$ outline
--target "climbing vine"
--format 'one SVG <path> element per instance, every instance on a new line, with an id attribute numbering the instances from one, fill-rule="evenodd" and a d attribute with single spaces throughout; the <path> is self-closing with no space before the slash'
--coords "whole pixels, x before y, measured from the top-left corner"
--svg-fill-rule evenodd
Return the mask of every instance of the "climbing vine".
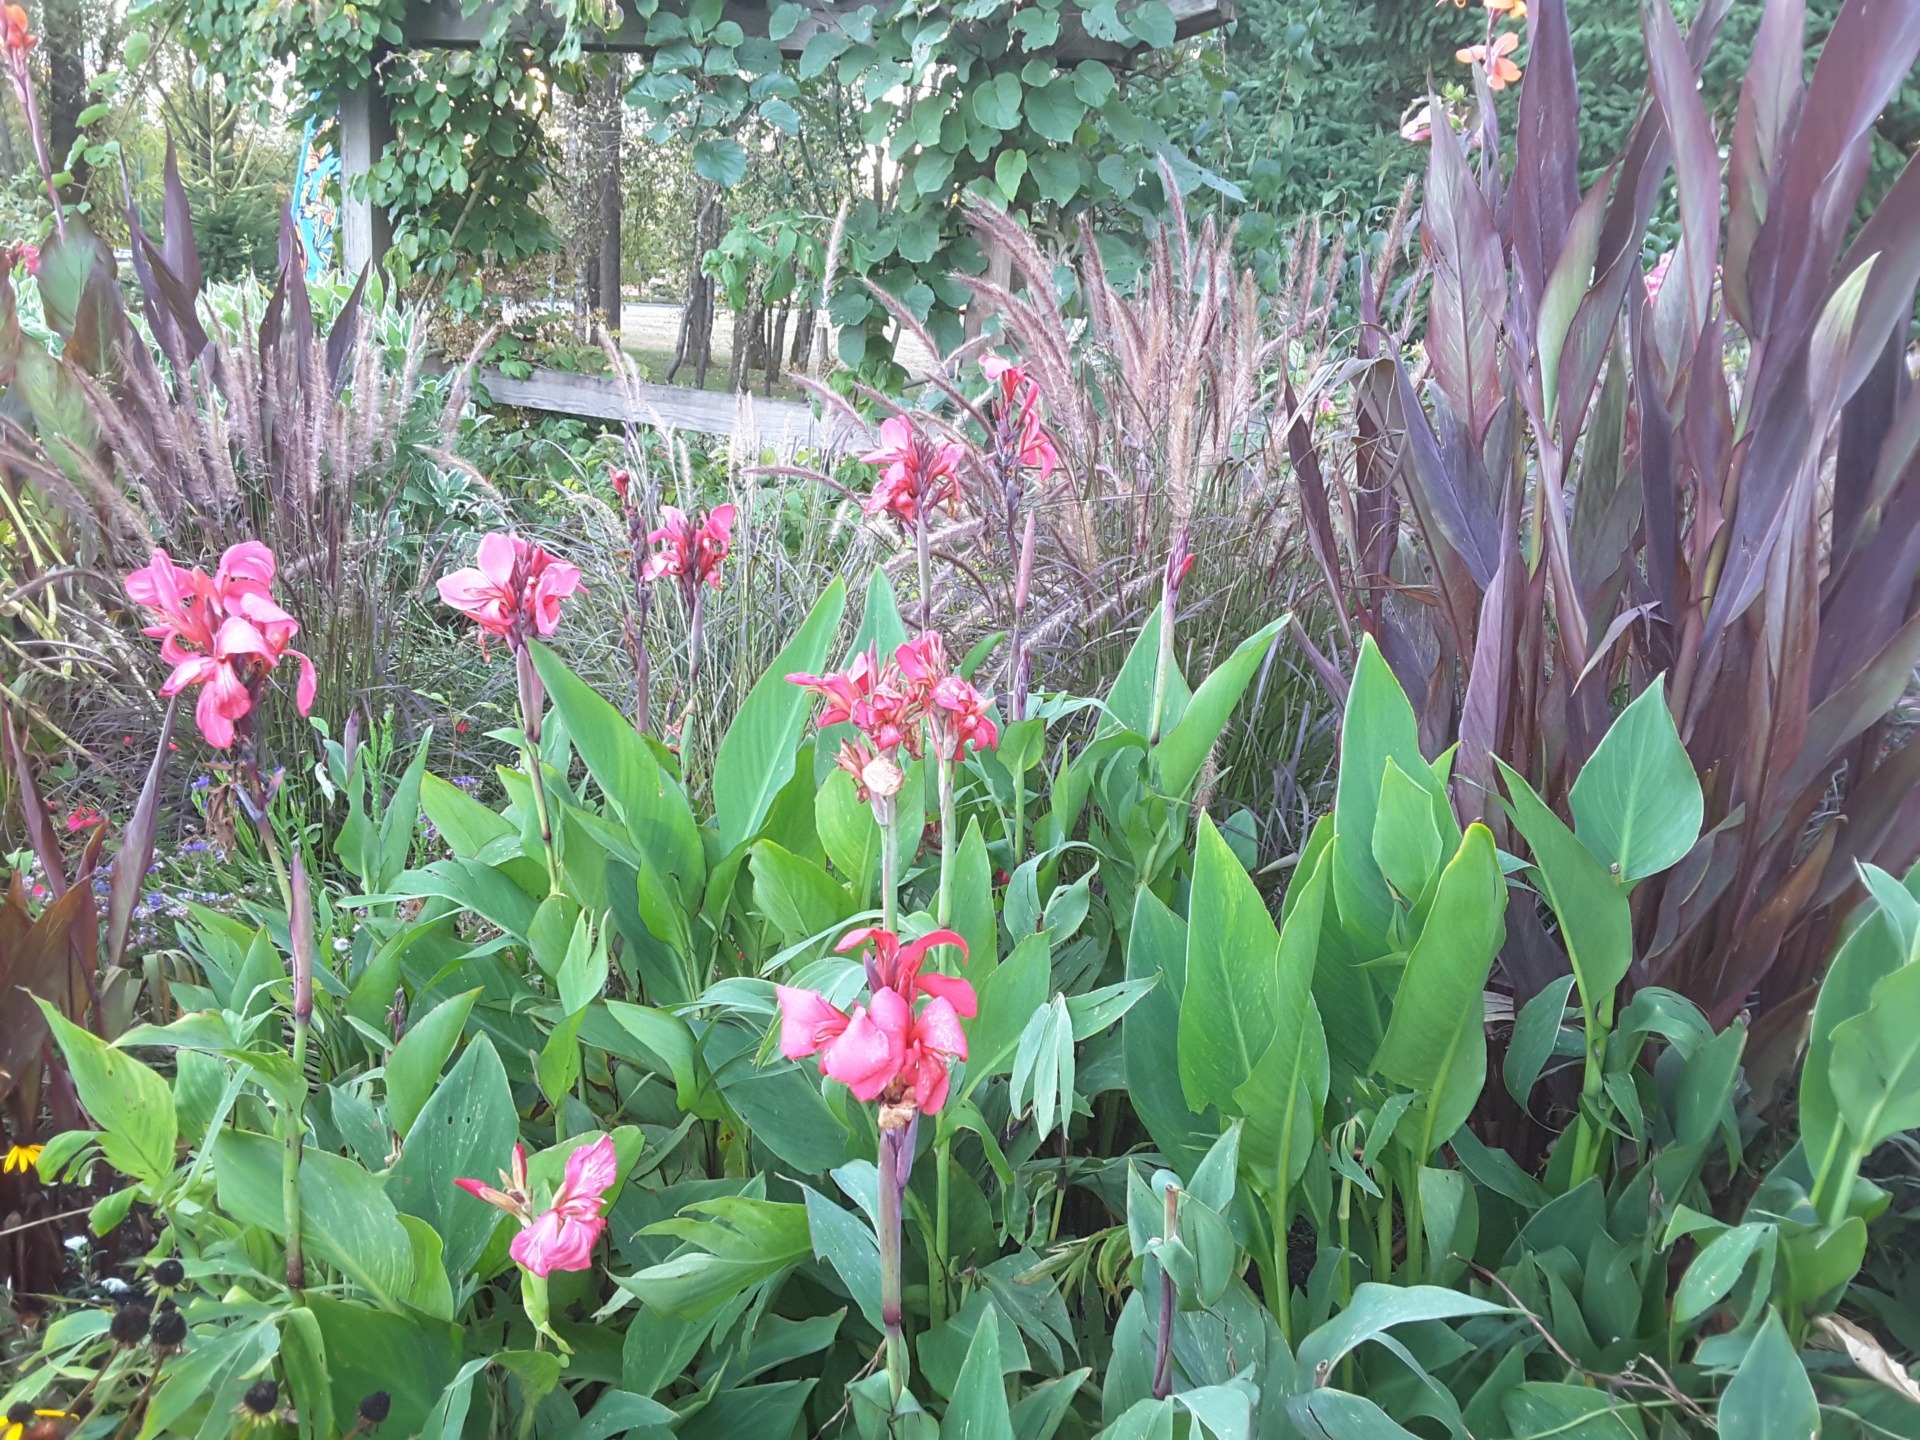
<path id="1" fill-rule="evenodd" d="M 859 139 L 869 150 L 860 199 L 847 216 L 839 272 L 884 286 L 946 346 L 959 342 L 968 289 L 954 274 L 979 273 L 987 263 L 962 224 L 962 196 L 1011 207 L 1042 229 L 1090 208 L 1136 224 L 1165 206 L 1159 163 L 1167 160 L 1183 190 L 1203 185 L 1237 195 L 1229 183 L 1189 158 L 1147 106 L 1136 103 L 1131 65 L 1176 43 L 1175 15 L 1163 0 L 968 0 L 935 11 L 909 0 L 823 13 L 784 1 L 769 8 L 765 35 L 748 34 L 718 0 L 637 0 L 648 52 L 627 95 L 660 140 L 688 141 L 698 175 L 724 190 L 747 173 L 748 147 L 802 142 L 808 93 L 829 86 L 856 103 Z M 535 203 L 553 160 L 542 126 L 556 91 L 585 84 L 582 27 L 609 17 L 562 8 L 501 5 L 474 51 L 404 50 L 403 0 L 283 6 L 268 0 L 187 0 L 203 61 L 220 72 L 289 59 L 311 114 L 330 119 L 341 95 L 372 77 L 388 103 L 395 135 L 363 184 L 396 221 L 390 263 L 402 276 L 435 280 L 459 309 L 478 307 L 480 267 L 513 263 L 556 245 Z M 895 377 L 882 309 L 862 285 L 843 282 L 829 303 L 843 361 L 882 381 Z"/>

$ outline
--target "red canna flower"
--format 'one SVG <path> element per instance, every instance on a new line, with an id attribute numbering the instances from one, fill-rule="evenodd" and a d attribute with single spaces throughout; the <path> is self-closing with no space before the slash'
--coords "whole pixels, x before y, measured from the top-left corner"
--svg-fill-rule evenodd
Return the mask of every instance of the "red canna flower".
<path id="1" fill-rule="evenodd" d="M 1038 416 L 1038 388 L 1021 366 L 998 355 L 985 355 L 980 362 L 981 371 L 997 386 L 988 409 L 995 429 L 995 455 L 1004 455 L 1024 468 L 1038 469 L 1044 482 L 1058 465 L 1058 455 Z"/>
<path id="2" fill-rule="evenodd" d="M 826 703 L 817 721 L 822 726 L 852 722 L 882 754 L 904 748 L 915 759 L 921 754 L 920 732 L 921 702 L 914 684 L 905 677 L 897 660 L 881 663 L 876 644 L 855 657 L 845 672 L 816 675 L 800 672 L 789 673 L 787 680 L 820 696 Z"/>
<path id="3" fill-rule="evenodd" d="M 957 471 L 961 453 L 959 446 L 950 442 L 932 443 L 919 433 L 905 416 L 894 416 L 882 423 L 880 447 L 860 458 L 883 469 L 863 507 L 867 514 L 893 513 L 904 524 L 913 525 L 927 509 L 942 506 L 952 508 L 958 501 Z"/>
<path id="4" fill-rule="evenodd" d="M 494 532 L 483 538 L 478 548 L 477 566 L 451 572 L 437 581 L 442 602 L 473 619 L 485 635 L 499 636 L 518 649 L 531 633 L 549 637 L 558 627 L 561 600 L 583 589 L 578 568 L 553 557 L 539 545 L 507 532 Z"/>
<path id="5" fill-rule="evenodd" d="M 998 732 L 986 701 L 969 682 L 951 675 L 940 680 L 932 691 L 928 713 L 934 751 L 941 758 L 957 763 L 969 747 L 976 750 L 997 748 Z"/>
<path id="6" fill-rule="evenodd" d="M 11 64 L 21 60 L 35 47 L 37 42 L 30 30 L 30 21 L 26 11 L 20 5 L 6 4 L 0 12 L 0 50 Z"/>
<path id="7" fill-rule="evenodd" d="M 623 505 L 628 504 L 631 479 L 630 473 L 626 468 L 616 467 L 609 471 L 609 482 Z"/>
<path id="8" fill-rule="evenodd" d="M 175 667 L 160 691 L 168 697 L 196 684 L 203 687 L 195 712 L 196 722 L 210 744 L 223 749 L 233 745 L 236 724 L 253 711 L 256 689 L 285 656 L 294 656 L 301 666 L 295 697 L 299 714 L 309 714 L 317 689 L 317 676 L 310 658 L 290 646 L 299 624 L 270 597 L 276 566 L 272 550 L 259 542 L 245 542 L 227 549 L 214 576 L 176 566 L 164 550 L 154 550 L 149 565 L 131 573 L 125 582 L 129 597 L 156 617 L 143 633 L 162 640 L 161 655 Z"/>
<path id="9" fill-rule="evenodd" d="M 96 810 L 91 808 L 76 808 L 66 818 L 65 825 L 69 833 L 75 833 L 103 823 L 105 818 Z"/>
<path id="10" fill-rule="evenodd" d="M 736 516 L 736 507 L 725 503 L 710 510 L 697 526 L 679 509 L 664 504 L 661 509 L 666 524 L 650 533 L 647 540 L 662 547 L 647 557 L 641 577 L 649 582 L 665 577 L 675 577 L 690 597 L 702 582 L 716 589 L 721 587 L 719 567 L 730 551 L 730 532 Z"/>

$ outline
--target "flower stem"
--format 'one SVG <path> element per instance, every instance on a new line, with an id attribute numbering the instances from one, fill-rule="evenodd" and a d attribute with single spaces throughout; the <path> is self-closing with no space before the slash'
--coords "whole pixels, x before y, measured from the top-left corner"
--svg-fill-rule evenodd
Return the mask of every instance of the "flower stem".
<path id="1" fill-rule="evenodd" d="M 705 585 L 695 583 L 690 604 L 689 635 L 689 650 L 690 654 L 687 687 L 690 700 L 693 696 L 701 667 L 704 631 Z"/>
<path id="2" fill-rule="evenodd" d="M 931 578 L 932 574 L 930 540 L 926 511 L 924 505 L 919 508 L 916 517 L 916 544 L 921 594 L 920 630 L 923 634 L 931 629 Z"/>
<path id="3" fill-rule="evenodd" d="M 1172 1338 L 1175 1313 L 1175 1281 L 1163 1265 L 1161 1269 L 1161 1287 L 1155 1365 L 1152 1384 L 1153 1399 L 1165 1400 L 1171 1391 Z M 1170 1183 L 1164 1191 L 1163 1238 L 1170 1244 L 1178 1237 L 1178 1188 Z"/>
<path id="4" fill-rule="evenodd" d="M 33 83 L 25 55 L 12 61 L 13 77 L 18 97 L 22 104 L 50 203 L 55 232 L 63 243 L 67 238 L 62 201 L 54 182 L 53 171 Z"/>
<path id="5" fill-rule="evenodd" d="M 1376 1213 L 1374 1280 L 1383 1284 L 1391 1282 L 1393 1265 L 1392 1239 L 1393 1233 L 1393 1182 L 1391 1168 L 1382 1165 L 1379 1174 L 1381 1194 Z"/>
<path id="6" fill-rule="evenodd" d="M 888 931 L 897 931 L 897 862 L 895 836 L 897 825 L 892 807 L 893 801 L 889 797 L 889 809 L 885 818 L 876 817 L 879 821 L 882 838 L 882 865 L 881 890 L 882 928 Z"/>
<path id="7" fill-rule="evenodd" d="M 936 1326 L 944 1321 L 949 1311 L 948 1264 L 950 1226 L 950 1162 L 951 1138 L 940 1138 L 936 1144 L 936 1211 L 934 1245 L 929 1277 L 929 1304 L 930 1324 Z"/>
<path id="8" fill-rule="evenodd" d="M 305 1065 L 313 1003 L 314 937 L 309 880 L 299 853 L 294 856 L 289 920 L 292 975 L 293 1064 L 295 1089 L 283 1118 L 285 1128 L 282 1184 L 283 1222 L 285 1233 L 287 1286 L 298 1294 L 305 1287 L 301 1197 L 299 1185 L 305 1125 L 304 1114 L 307 1096 Z"/>
<path id="9" fill-rule="evenodd" d="M 951 922 L 953 877 L 956 841 L 955 762 L 943 755 L 939 758 L 937 767 L 941 829 L 940 840 L 941 863 L 937 907 L 938 924 L 944 928 Z"/>
<path id="10" fill-rule="evenodd" d="M 548 871 L 551 893 L 562 893 L 561 872 L 556 850 L 540 755 L 541 717 L 544 696 L 528 648 L 522 643 L 516 645 L 514 654 L 522 723 L 523 753 Z"/>
<path id="11" fill-rule="evenodd" d="M 886 1366 L 894 1399 L 896 1403 L 906 1388 L 910 1364 L 902 1326 L 902 1242 L 901 1209 L 902 1199 L 901 1152 L 907 1129 L 883 1124 L 879 1142 L 878 1243 L 881 1274 L 881 1308 L 886 1340 Z"/>

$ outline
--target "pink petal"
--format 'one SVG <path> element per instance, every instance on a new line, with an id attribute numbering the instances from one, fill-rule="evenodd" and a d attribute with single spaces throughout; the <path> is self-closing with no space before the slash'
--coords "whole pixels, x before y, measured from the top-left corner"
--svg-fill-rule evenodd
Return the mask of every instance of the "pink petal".
<path id="1" fill-rule="evenodd" d="M 848 1017 L 815 991 L 778 985 L 776 991 L 782 1014 L 781 1049 L 787 1059 L 798 1059 L 816 1053 L 824 1043 L 847 1029 Z"/>
<path id="2" fill-rule="evenodd" d="M 949 1092 L 949 1074 L 947 1064 L 937 1056 L 923 1052 L 918 1055 L 914 1070 L 913 1085 L 917 1107 L 924 1113 L 936 1113 L 943 1107 Z"/>
<path id="3" fill-rule="evenodd" d="M 556 1199 L 555 1208 L 576 1219 L 597 1218 L 601 1197 L 617 1180 L 618 1158 L 611 1136 L 602 1135 L 596 1142 L 575 1149 L 568 1157 L 560 1197 Z"/>
<path id="4" fill-rule="evenodd" d="M 178 663 L 161 688 L 160 695 L 170 697 L 191 685 L 202 683 L 212 678 L 218 666 L 214 660 L 206 656 L 189 655 Z"/>
<path id="5" fill-rule="evenodd" d="M 230 547 L 225 551 L 220 562 L 218 580 L 223 581 L 239 579 L 256 581 L 263 586 L 270 585 L 275 576 L 276 562 L 272 549 L 258 541 L 245 541 Z"/>
<path id="6" fill-rule="evenodd" d="M 920 1046 L 960 1060 L 967 1057 L 967 1042 L 955 1006 L 946 998 L 936 997 L 927 1005 L 914 1022 L 913 1039 Z"/>
<path id="7" fill-rule="evenodd" d="M 492 532 L 481 540 L 477 554 L 477 567 L 482 576 L 496 588 L 505 590 L 511 583 L 515 565 L 525 545 L 524 541 L 504 532 Z"/>
<path id="8" fill-rule="evenodd" d="M 921 992 L 947 1004 L 959 1017 L 972 1018 L 977 1015 L 978 1004 L 975 990 L 966 979 L 929 972 L 919 977 L 918 987 Z"/>
<path id="9" fill-rule="evenodd" d="M 295 650 L 285 652 L 297 658 L 300 668 L 296 692 L 296 702 L 298 713 L 304 717 L 310 713 L 317 694 L 317 673 L 313 662 L 305 653 Z"/>
<path id="10" fill-rule="evenodd" d="M 737 511 L 733 504 L 723 504 L 714 508 L 708 515 L 706 525 L 707 529 L 718 537 L 723 544 L 729 542 L 731 529 L 736 517 Z"/>
<path id="11" fill-rule="evenodd" d="M 276 658 L 274 651 L 260 631 L 248 621 L 238 616 L 229 616 L 223 623 L 215 638 L 214 650 L 217 658 L 224 660 L 243 655 L 261 656 L 271 660 Z"/>
<path id="12" fill-rule="evenodd" d="M 544 1278 L 554 1271 L 581 1271 L 590 1268 L 592 1248 L 604 1226 L 602 1220 L 582 1221 L 571 1219 L 554 1211 L 549 1211 L 541 1215 L 514 1237 L 510 1247 L 510 1256 L 535 1276 Z"/>
<path id="13" fill-rule="evenodd" d="M 892 1082 L 900 1067 L 904 1051 L 904 1033 L 888 1031 L 876 1024 L 864 1008 L 857 1006 L 844 1031 L 822 1050 L 820 1067 L 827 1076 L 848 1085 L 858 1100 L 865 1102 L 873 1100 Z"/>

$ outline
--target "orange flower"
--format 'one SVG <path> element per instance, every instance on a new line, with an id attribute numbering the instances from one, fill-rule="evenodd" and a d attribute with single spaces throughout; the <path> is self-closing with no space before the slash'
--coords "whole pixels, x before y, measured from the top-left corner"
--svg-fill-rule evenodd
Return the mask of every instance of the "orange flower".
<path id="1" fill-rule="evenodd" d="M 1526 0 L 1482 0 L 1486 10 L 1504 15 L 1515 21 L 1525 19 L 1528 13 Z"/>
<path id="2" fill-rule="evenodd" d="M 10 57 L 23 56 L 35 46 L 36 40 L 29 30 L 29 18 L 25 10 L 18 5 L 6 4 L 0 12 L 0 48 Z"/>
<path id="3" fill-rule="evenodd" d="M 1489 88 L 1498 91 L 1520 80 L 1522 73 L 1520 66 L 1508 58 L 1519 45 L 1518 33 L 1509 31 L 1499 35 L 1492 44 L 1490 53 L 1487 45 L 1476 45 L 1462 48 L 1456 52 L 1456 61 L 1465 64 L 1482 64 L 1487 69 Z"/>

